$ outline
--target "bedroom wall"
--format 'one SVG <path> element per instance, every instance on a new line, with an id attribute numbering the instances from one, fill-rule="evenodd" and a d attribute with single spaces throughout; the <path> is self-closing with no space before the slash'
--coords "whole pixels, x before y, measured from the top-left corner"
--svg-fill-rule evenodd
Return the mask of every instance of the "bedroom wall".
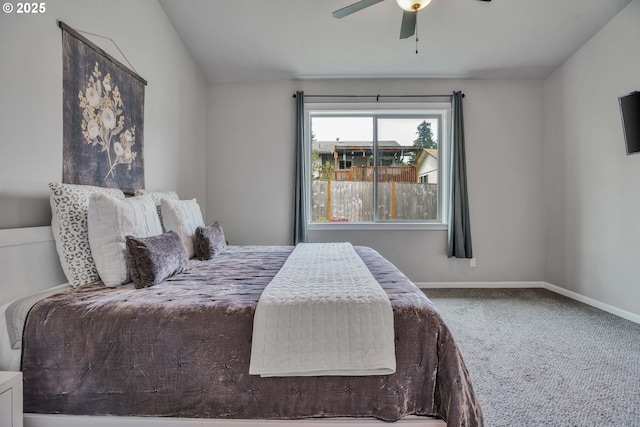
<path id="1" fill-rule="evenodd" d="M 347 241 L 373 247 L 393 262 L 415 282 L 487 282 L 542 281 L 544 268 L 543 203 L 544 158 L 543 81 L 424 80 L 386 80 L 319 80 L 246 83 L 210 84 L 208 89 L 207 148 L 207 221 L 220 220 L 231 244 L 291 244 L 294 138 L 294 90 L 303 90 L 308 94 L 438 94 L 461 90 L 465 93 L 464 107 L 472 233 L 477 267 L 471 268 L 468 260 L 447 259 L 446 254 L 446 231 L 310 231 L 310 241 Z"/>
<path id="2" fill-rule="evenodd" d="M 640 155 L 626 156 L 618 102 L 618 97 L 640 88 L 640 0 L 634 0 L 564 64 L 545 81 L 545 161 L 546 167 L 545 236 L 545 281 L 640 316 L 640 282 L 637 262 L 640 258 L 640 228 L 637 221 L 640 216 Z"/>
<path id="3" fill-rule="evenodd" d="M 48 182 L 62 180 L 62 58 L 61 31 L 56 24 L 59 19 L 71 27 L 112 38 L 137 71 L 148 83 L 145 93 L 145 126 L 144 145 L 146 188 L 153 190 L 173 189 L 183 198 L 197 197 L 205 208 L 205 149 L 206 83 L 156 0 L 111 0 L 107 2 L 98 0 L 59 0 L 46 2 L 46 12 L 40 15 L 0 14 L 0 217 L 0 229 L 50 224 L 51 214 L 48 202 Z M 122 57 L 109 40 L 87 35 L 96 44 L 123 62 Z"/>

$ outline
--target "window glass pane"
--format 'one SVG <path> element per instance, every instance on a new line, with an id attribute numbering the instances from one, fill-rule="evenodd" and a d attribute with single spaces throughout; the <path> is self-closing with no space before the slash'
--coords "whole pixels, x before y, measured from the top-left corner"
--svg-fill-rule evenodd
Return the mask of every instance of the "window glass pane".
<path id="1" fill-rule="evenodd" d="M 316 222 L 366 222 L 374 220 L 373 215 L 373 118 L 360 116 L 350 117 L 312 116 L 310 120 L 312 153 L 311 221 Z"/>
<path id="2" fill-rule="evenodd" d="M 413 118 L 381 118 L 377 119 L 378 141 L 377 174 L 377 214 L 379 220 L 438 220 L 438 120 L 424 116 Z"/>
<path id="3" fill-rule="evenodd" d="M 389 110 L 309 110 L 308 120 L 311 149 L 311 221 L 315 223 L 334 222 L 419 221 L 438 222 L 445 211 L 439 205 L 439 195 L 442 187 L 446 188 L 445 175 L 439 150 L 444 149 L 444 144 L 439 144 L 442 137 L 446 110 L 436 108 L 397 112 Z"/>

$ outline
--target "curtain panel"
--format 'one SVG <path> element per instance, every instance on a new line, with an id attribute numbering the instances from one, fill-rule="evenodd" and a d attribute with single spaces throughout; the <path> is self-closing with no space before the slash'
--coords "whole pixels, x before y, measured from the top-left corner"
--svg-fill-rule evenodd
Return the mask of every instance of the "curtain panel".
<path id="1" fill-rule="evenodd" d="M 450 198 L 448 232 L 448 248 L 447 253 L 448 257 L 465 258 L 473 258 L 468 196 L 467 189 L 466 159 L 462 101 L 463 93 L 459 91 L 452 94 L 452 115 L 450 185 Z"/>
<path id="2" fill-rule="evenodd" d="M 294 96 L 296 104 L 295 155 L 294 200 L 293 233 L 293 245 L 307 241 L 308 195 L 308 187 L 310 176 L 308 169 L 307 161 L 308 157 L 304 134 L 304 92 L 298 90 Z"/>

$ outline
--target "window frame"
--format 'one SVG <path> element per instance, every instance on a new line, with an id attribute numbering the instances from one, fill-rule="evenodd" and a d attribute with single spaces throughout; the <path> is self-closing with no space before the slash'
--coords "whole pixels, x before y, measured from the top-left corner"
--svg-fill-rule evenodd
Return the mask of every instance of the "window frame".
<path id="1" fill-rule="evenodd" d="M 311 127 L 311 116 L 327 116 L 372 117 L 374 130 L 373 143 L 377 154 L 377 120 L 392 118 L 432 117 L 439 120 L 438 135 L 438 214 L 437 220 L 383 220 L 377 218 L 377 207 L 374 206 L 374 220 L 365 222 L 313 222 L 311 218 L 312 198 L 312 180 L 309 179 L 305 189 L 308 201 L 307 212 L 307 229 L 312 231 L 319 230 L 444 230 L 448 229 L 449 197 L 450 144 L 451 120 L 451 102 L 385 103 L 381 102 L 371 103 L 311 103 L 305 104 L 304 110 L 305 142 L 307 149 L 306 165 L 311 165 L 312 160 Z M 374 200 L 377 200 L 377 187 L 374 193 Z M 374 154 L 374 164 L 378 163 Z M 374 189 L 377 184 L 377 178 L 374 182 Z"/>

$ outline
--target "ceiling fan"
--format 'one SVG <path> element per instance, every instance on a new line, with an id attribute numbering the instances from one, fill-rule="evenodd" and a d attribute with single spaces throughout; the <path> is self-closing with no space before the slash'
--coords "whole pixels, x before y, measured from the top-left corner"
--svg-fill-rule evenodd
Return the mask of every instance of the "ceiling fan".
<path id="1" fill-rule="evenodd" d="M 417 12 L 427 6 L 432 0 L 396 0 L 399 7 L 403 9 L 403 14 L 401 26 L 400 37 L 402 39 L 408 38 L 415 34 L 417 18 Z M 358 11 L 383 1 L 385 0 L 362 0 L 333 12 L 333 16 L 336 18 L 342 18 Z M 489 2 L 492 0 L 478 0 L 481 1 Z"/>

